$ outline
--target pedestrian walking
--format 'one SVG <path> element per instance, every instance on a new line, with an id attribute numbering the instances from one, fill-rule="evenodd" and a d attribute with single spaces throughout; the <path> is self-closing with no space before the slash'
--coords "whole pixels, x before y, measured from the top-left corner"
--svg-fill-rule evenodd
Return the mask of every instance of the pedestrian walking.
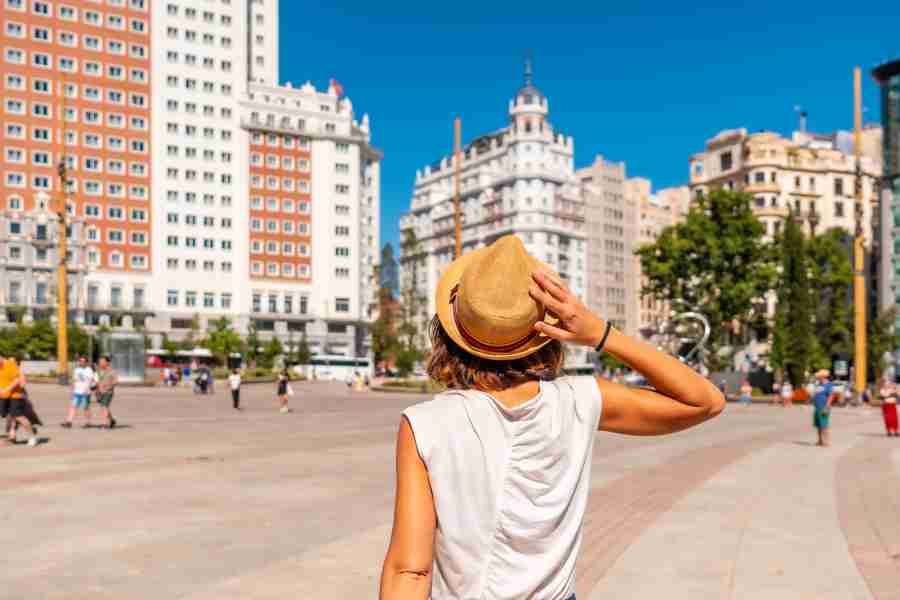
<path id="1" fill-rule="evenodd" d="M 750 406 L 752 403 L 752 387 L 748 380 L 744 379 L 741 384 L 739 401 L 741 405 L 746 406 Z"/>
<path id="2" fill-rule="evenodd" d="M 898 436 L 898 421 L 897 400 L 898 392 L 896 384 L 890 380 L 885 380 L 882 385 L 880 390 L 880 394 L 882 401 L 882 411 L 887 437 Z"/>
<path id="3" fill-rule="evenodd" d="M 240 369 L 234 368 L 228 378 L 234 409 L 240 411 L 240 398 L 241 378 Z"/>
<path id="4" fill-rule="evenodd" d="M 782 405 L 786 408 L 791 406 L 793 399 L 794 390 L 792 385 L 789 380 L 785 380 L 782 385 L 780 389 L 780 393 L 782 401 Z"/>
<path id="5" fill-rule="evenodd" d="M 288 413 L 290 410 L 288 403 L 289 396 L 293 396 L 293 391 L 290 385 L 288 372 L 286 369 L 282 369 L 277 376 L 277 395 L 280 402 L 280 413 Z"/>
<path id="6" fill-rule="evenodd" d="M 35 447 L 39 442 L 36 425 L 40 422 L 29 402 L 26 390 L 27 381 L 14 358 L 0 355 L 0 414 L 5 423 L 5 439 L 14 445 L 17 441 L 17 430 L 19 426 L 24 428 L 29 437 L 27 443 L 29 447 Z"/>
<path id="7" fill-rule="evenodd" d="M 101 356 L 99 364 L 99 371 L 97 377 L 97 389 L 96 393 L 97 401 L 100 407 L 102 417 L 106 420 L 106 429 L 114 429 L 117 423 L 111 412 L 111 403 L 114 397 L 115 389 L 118 383 L 118 373 L 112 368 L 110 356 Z"/>
<path id="8" fill-rule="evenodd" d="M 73 380 L 72 397 L 66 420 L 60 425 L 65 428 L 71 428 L 78 410 L 82 410 L 85 421 L 83 428 L 91 428 L 90 397 L 97 383 L 96 373 L 88 363 L 87 357 L 80 356 L 76 367 L 73 372 Z"/>
<path id="9" fill-rule="evenodd" d="M 813 420 L 813 424 L 817 431 L 818 436 L 817 445 L 826 447 L 830 445 L 830 423 L 831 407 L 837 396 L 834 384 L 829 381 L 830 372 L 826 369 L 822 369 L 816 372 L 815 377 L 816 381 L 812 399 L 814 405 Z"/>
<path id="10" fill-rule="evenodd" d="M 448 266 L 437 285 L 437 313 L 430 326 L 432 350 L 426 364 L 429 376 L 449 389 L 431 400 L 405 409 L 400 421 L 396 450 L 397 480 L 393 529 L 381 576 L 381 599 L 418 598 L 534 598 L 560 600 L 573 598 L 576 566 L 590 487 L 593 446 L 596 430 L 635 435 L 660 435 L 692 427 L 717 415 L 726 403 L 715 385 L 673 357 L 621 333 L 592 313 L 562 281 L 529 255 L 517 236 L 505 236 L 490 246 L 467 253 Z M 608 353 L 644 375 L 655 390 L 628 387 L 592 376 L 563 376 L 565 353 L 562 341 Z"/>

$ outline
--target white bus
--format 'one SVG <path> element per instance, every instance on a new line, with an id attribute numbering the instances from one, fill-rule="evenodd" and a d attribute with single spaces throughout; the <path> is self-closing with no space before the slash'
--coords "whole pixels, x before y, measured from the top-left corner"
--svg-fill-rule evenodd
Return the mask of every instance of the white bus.
<path id="1" fill-rule="evenodd" d="M 314 354 L 308 365 L 298 365 L 294 367 L 295 371 L 304 375 L 307 379 L 341 381 L 349 381 L 356 374 L 371 378 L 373 377 L 371 361 L 365 357 L 349 357 L 338 355 Z"/>

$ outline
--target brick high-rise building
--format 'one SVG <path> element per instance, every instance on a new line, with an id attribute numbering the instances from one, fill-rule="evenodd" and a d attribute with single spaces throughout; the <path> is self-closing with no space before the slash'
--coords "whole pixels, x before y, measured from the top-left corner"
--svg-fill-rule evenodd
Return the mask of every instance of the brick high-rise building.
<path id="1" fill-rule="evenodd" d="M 308 333 L 312 350 L 357 356 L 369 351 L 361 323 L 370 320 L 375 300 L 374 268 L 379 258 L 379 151 L 370 145 L 369 117 L 355 118 L 350 101 L 336 84 L 321 92 L 308 83 L 299 87 L 278 84 L 278 0 L 77 0 L 51 1 L 0 0 L 3 4 L 3 184 L 0 211 L 0 305 L 40 317 L 53 311 L 54 211 L 61 197 L 55 164 L 65 159 L 71 184 L 70 281 L 74 318 L 94 326 L 106 317 L 116 326 L 126 315 L 150 333 L 181 335 L 198 321 L 201 328 L 224 316 L 241 332 L 256 328 L 263 339 L 275 335 L 285 340 Z"/>
<path id="2" fill-rule="evenodd" d="M 151 17 L 147 0 L 100 3 L 81 0 L 64 2 L 3 0 L 3 125 L 3 186 L 0 201 L 0 274 L 0 305 L 25 307 L 28 316 L 43 316 L 55 301 L 56 233 L 55 215 L 66 198 L 72 243 L 69 255 L 69 303 L 76 315 L 88 323 L 96 323 L 100 311 L 133 311 L 138 320 L 145 314 L 147 285 L 152 262 L 151 195 Z M 66 165 L 68 189 L 64 191 L 56 170 L 61 161 Z"/>

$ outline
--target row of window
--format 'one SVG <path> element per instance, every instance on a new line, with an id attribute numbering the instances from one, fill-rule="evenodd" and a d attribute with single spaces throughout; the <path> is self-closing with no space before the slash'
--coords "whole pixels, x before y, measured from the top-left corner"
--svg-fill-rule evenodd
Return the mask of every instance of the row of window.
<path id="1" fill-rule="evenodd" d="M 67 183 L 67 189 L 69 193 L 76 193 L 80 189 L 87 196 L 100 196 L 104 195 L 119 198 L 126 198 L 126 185 L 112 182 L 105 184 L 99 181 L 91 180 L 80 181 L 76 178 L 68 178 Z M 31 175 L 30 187 L 35 190 L 50 191 L 54 189 L 55 176 L 40 174 Z M 3 179 L 5 186 L 13 188 L 23 188 L 28 187 L 29 183 L 25 173 L 7 171 Z M 137 200 L 146 200 L 149 196 L 146 186 L 130 185 L 127 188 L 129 198 Z M 140 174 L 135 176 L 145 176 L 142 170 Z"/>
<path id="2" fill-rule="evenodd" d="M 209 238 L 205 238 L 201 240 L 195 237 L 189 236 L 183 237 L 183 246 L 186 248 L 197 248 L 201 247 L 207 250 L 214 250 L 218 248 L 227 252 L 232 250 L 232 240 L 219 240 L 218 245 L 215 239 Z M 182 239 L 176 235 L 168 235 L 166 238 L 166 245 L 169 247 L 180 247 L 182 243 Z"/>
<path id="3" fill-rule="evenodd" d="M 250 180 L 251 188 L 258 190 L 262 189 L 275 191 L 282 190 L 289 192 L 297 191 L 301 193 L 310 193 L 310 181 L 306 179 L 281 178 L 273 176 L 268 176 L 264 178 L 259 175 L 251 175 Z"/>
<path id="4" fill-rule="evenodd" d="M 184 192 L 184 200 L 186 204 L 197 204 L 200 197 L 196 192 Z M 167 201 L 176 203 L 180 200 L 181 196 L 180 192 L 173 190 L 168 190 L 166 193 Z M 204 193 L 202 199 L 204 206 L 215 206 L 216 197 L 214 194 Z M 231 207 L 233 202 L 231 195 L 223 195 L 219 197 L 220 206 L 225 207 Z"/>
<path id="5" fill-rule="evenodd" d="M 257 167 L 262 167 L 275 170 L 278 169 L 291 171 L 295 169 L 302 172 L 307 172 L 310 168 L 310 161 L 306 159 L 295 159 L 290 156 L 266 155 L 264 164 L 262 154 L 254 152 L 250 154 L 250 165 Z M 349 165 L 345 165 L 347 168 L 349 173 Z"/>
<path id="6" fill-rule="evenodd" d="M 129 140 L 127 145 L 125 138 L 114 136 L 107 136 L 105 140 L 103 136 L 92 133 L 81 133 L 81 144 L 78 143 L 78 132 L 68 132 L 73 136 L 66 136 L 67 146 L 77 146 L 81 145 L 92 149 L 101 150 L 105 148 L 111 152 L 129 152 L 139 154 L 147 154 L 147 144 L 145 139 L 136 138 Z M 53 164 L 53 153 L 45 150 L 33 150 L 31 153 L 33 165 L 48 165 Z M 4 155 L 7 162 L 21 163 L 26 161 L 26 153 L 23 148 L 7 147 Z M 78 168 L 79 158 L 68 152 L 65 155 L 68 169 L 74 170 Z M 112 161 L 122 162 L 115 159 L 108 159 Z M 111 169 L 116 170 L 117 166 Z"/>
<path id="7" fill-rule="evenodd" d="M 112 250 L 107 255 L 106 267 L 120 268 L 124 267 L 126 263 L 126 258 L 125 254 L 117 250 Z M 143 254 L 128 254 L 128 266 L 133 269 L 144 270 L 149 268 L 149 264 L 148 257 Z M 87 264 L 93 267 L 99 267 L 101 264 L 101 251 L 94 249 L 88 249 L 87 254 Z"/>
<path id="8" fill-rule="evenodd" d="M 769 207 L 778 208 L 780 204 L 777 196 L 770 196 L 768 203 L 765 196 L 755 196 L 755 205 L 759 208 Z M 842 218 L 848 215 L 845 210 L 843 201 L 836 201 L 832 203 L 833 216 L 837 218 Z M 803 209 L 802 204 L 800 199 L 794 199 L 792 203 L 790 200 L 786 201 L 785 208 L 793 207 L 798 213 L 802 213 Z M 817 212 L 816 202 L 811 200 L 809 203 L 809 212 Z"/>
<path id="9" fill-rule="evenodd" d="M 183 157 L 187 159 L 197 159 L 201 158 L 201 154 L 197 147 L 188 146 L 184 148 L 184 152 Z M 176 145 L 168 145 L 166 148 L 166 155 L 170 158 L 179 158 L 182 156 L 180 147 Z M 204 149 L 202 153 L 202 159 L 206 161 L 216 161 L 216 151 L 209 149 Z M 219 153 L 218 161 L 224 164 L 228 164 L 232 162 L 232 153 L 223 151 Z"/>
<path id="10" fill-rule="evenodd" d="M 196 226 L 201 224 L 206 227 L 216 227 L 216 218 L 211 216 L 205 216 L 201 217 L 195 214 L 184 215 L 184 224 L 190 226 Z M 169 212 L 166 216 L 166 220 L 168 224 L 177 225 L 181 223 L 181 214 Z M 223 217 L 219 221 L 218 227 L 229 230 L 232 226 L 232 218 Z"/>
<path id="11" fill-rule="evenodd" d="M 76 49 L 79 45 L 79 35 L 73 32 L 65 30 L 56 30 L 56 42 L 62 46 Z M 23 39 L 27 37 L 28 29 L 26 24 L 6 20 L 4 29 L 6 36 Z M 91 35 L 81 35 L 82 47 L 88 51 L 99 52 L 104 52 L 104 38 Z M 40 43 L 53 43 L 53 30 L 47 27 L 31 26 L 31 39 Z M 121 40 L 111 39 L 105 42 L 106 51 L 118 55 L 125 55 L 127 44 Z M 135 23 L 140 21 L 135 19 Z"/>
<path id="12" fill-rule="evenodd" d="M 264 276 L 268 277 L 307 278 L 310 276 L 310 266 L 304 263 L 295 266 L 293 263 L 282 263 L 268 262 L 264 264 L 258 261 L 251 261 L 251 275 L 260 277 Z"/>
<path id="13" fill-rule="evenodd" d="M 184 18 L 192 20 L 202 16 L 202 19 L 205 23 L 212 24 L 216 23 L 216 14 L 210 11 L 203 11 L 200 13 L 196 8 L 190 7 L 186 7 L 183 11 Z M 169 3 L 166 7 L 167 15 L 172 16 L 178 16 L 181 12 L 180 8 L 177 4 Z M 222 13 L 219 17 L 220 24 L 224 26 L 230 26 L 232 23 L 232 18 L 228 15 Z"/>
<path id="14" fill-rule="evenodd" d="M 212 184 L 217 182 L 223 185 L 230 185 L 233 181 L 233 177 L 231 173 L 220 173 L 217 179 L 215 172 L 205 171 L 202 174 L 202 182 Z M 195 181 L 200 181 L 200 173 L 194 169 L 185 169 L 183 172 L 183 179 L 190 182 Z M 166 178 L 172 180 L 178 180 L 181 176 L 181 172 L 178 168 L 172 167 L 166 168 Z"/>
<path id="15" fill-rule="evenodd" d="M 207 56 L 199 57 L 196 54 L 186 53 L 183 56 L 183 64 L 193 67 L 198 66 L 211 70 L 216 68 L 216 59 Z M 167 62 L 174 64 L 178 63 L 182 60 L 182 56 L 177 51 L 169 50 L 166 54 Z M 219 60 L 219 67 L 222 72 L 229 73 L 232 71 L 232 62 L 229 60 Z"/>
<path id="16" fill-rule="evenodd" d="M 264 245 L 262 240 L 255 239 L 251 241 L 251 254 L 262 254 L 292 256 L 297 255 L 302 257 L 309 256 L 309 247 L 305 244 L 295 244 L 292 242 L 280 242 L 269 240 Z M 265 252 L 262 250 L 265 246 Z"/>
<path id="17" fill-rule="evenodd" d="M 297 148 L 301 150 L 309 150 L 311 141 L 307 136 L 294 136 L 286 134 L 264 133 L 254 130 L 251 134 L 251 142 L 255 145 L 260 145 L 264 144 L 271 147 L 281 147 L 287 149 Z M 336 150 L 341 153 L 349 153 L 349 143 L 339 142 L 336 145 Z"/>
<path id="18" fill-rule="evenodd" d="M 31 13 L 38 16 L 47 17 L 57 16 L 61 19 L 71 21 L 79 21 L 79 9 L 60 2 L 55 11 L 53 2 L 36 0 L 31 3 Z M 103 25 L 105 15 L 107 26 L 114 28 L 123 28 L 122 17 L 115 13 L 104 14 L 95 10 L 84 9 L 81 14 L 85 23 L 98 27 Z M 106 0 L 109 6 L 123 9 L 127 7 L 135 11 L 146 12 L 150 0 L 128 0 L 127 5 L 125 0 Z M 5 5 L 8 9 L 21 12 L 25 12 L 28 4 L 27 0 L 6 0 Z M 94 0 L 98 5 L 100 0 Z"/>
<path id="19" fill-rule="evenodd" d="M 216 93 L 216 82 L 206 80 L 202 82 L 194 78 L 183 78 L 184 89 L 191 91 L 197 91 L 201 90 L 207 93 Z M 179 81 L 179 77 L 170 74 L 166 79 L 168 88 L 178 88 L 180 84 Z M 223 91 L 226 87 L 230 91 L 231 87 L 228 85 L 222 85 Z"/>
<path id="20" fill-rule="evenodd" d="M 27 139 L 28 128 L 24 124 L 7 122 L 4 129 L 6 137 L 17 139 Z M 52 128 L 31 126 L 31 140 L 46 143 L 54 142 Z M 82 122 L 94 126 L 104 126 L 104 114 L 97 111 L 84 111 Z M 106 114 L 105 127 L 125 129 L 125 115 L 117 113 Z M 147 119 L 137 116 L 129 116 L 128 125 L 132 130 L 147 131 Z M 66 130 L 64 138 L 66 145 L 78 145 L 78 133 Z M 144 153 L 144 147 L 139 150 Z"/>
<path id="21" fill-rule="evenodd" d="M 136 177 L 142 177 L 147 173 L 146 163 L 130 162 L 126 171 L 126 161 L 118 159 L 109 159 L 105 161 L 97 157 L 82 157 L 79 165 L 79 157 L 68 155 L 66 159 L 67 169 L 71 171 L 78 171 L 79 167 L 85 171 L 95 173 L 107 173 L 120 176 L 129 175 Z M 26 163 L 26 153 L 24 149 L 7 147 L 4 154 L 6 162 L 18 164 Z M 52 153 L 41 151 L 31 151 L 32 165 L 47 167 L 53 166 Z"/>
<path id="22" fill-rule="evenodd" d="M 117 65 L 107 65 L 107 76 L 114 79 L 124 81 L 128 78 L 135 83 L 147 83 L 147 72 L 142 69 L 129 69 L 127 73 L 124 67 Z M 54 84 L 51 80 L 31 76 L 31 92 L 46 95 L 52 95 L 55 89 Z M 15 73 L 9 73 L 4 80 L 6 89 L 17 91 L 24 91 L 28 89 L 27 83 L 28 77 Z M 82 97 L 91 101 L 100 102 L 104 95 L 103 89 L 95 86 L 84 86 Z M 64 84 L 62 88 L 65 98 L 78 99 L 80 90 L 78 84 Z M 119 104 L 124 103 L 122 92 L 114 90 L 107 90 L 107 97 L 109 102 Z"/>
<path id="23" fill-rule="evenodd" d="M 279 310 L 279 298 L 278 294 L 272 293 L 266 294 L 267 308 L 267 312 L 273 314 L 277 313 L 294 314 L 294 297 L 291 293 L 282 295 L 281 310 Z M 252 294 L 251 310 L 255 313 L 262 313 L 262 307 L 263 295 L 259 293 Z M 307 295 L 301 295 L 297 306 L 299 314 L 304 315 L 308 312 L 309 301 Z M 340 312 L 349 312 L 349 299 L 345 298 L 341 298 L 341 303 L 347 305 L 347 309 Z"/>
<path id="24" fill-rule="evenodd" d="M 278 198 L 270 197 L 266 198 L 264 203 L 263 197 L 253 196 L 250 200 L 250 206 L 252 210 L 267 210 L 272 212 L 276 212 L 280 211 L 288 213 L 293 213 L 295 209 L 295 201 L 292 199 L 287 199 L 279 200 Z M 296 212 L 303 214 L 309 213 L 310 205 L 308 201 L 296 201 Z"/>
<path id="25" fill-rule="evenodd" d="M 186 29 L 182 30 L 173 26 L 168 26 L 166 29 L 167 38 L 173 40 L 183 39 L 188 42 L 200 42 L 206 45 L 213 46 L 216 44 L 216 36 L 207 32 L 201 33 L 194 29 Z M 219 47 L 229 49 L 233 46 L 232 38 L 228 36 L 219 36 Z"/>
<path id="26" fill-rule="evenodd" d="M 232 306 L 232 295 L 229 293 L 223 293 L 218 295 L 218 304 L 216 300 L 216 294 L 212 292 L 205 292 L 201 295 L 196 291 L 184 291 L 183 301 L 185 307 L 195 307 L 199 306 L 198 301 L 202 301 L 203 308 L 220 308 L 224 310 L 229 310 Z M 180 291 L 171 289 L 167 291 L 167 305 L 171 307 L 176 307 L 180 305 L 181 297 Z"/>
<path id="27" fill-rule="evenodd" d="M 166 266 L 168 270 L 179 270 L 181 263 L 181 259 L 170 257 L 166 261 Z M 191 271 L 196 271 L 200 263 L 195 259 L 185 259 L 183 263 L 186 270 Z M 202 263 L 202 270 L 205 272 L 214 272 L 216 263 L 211 260 L 204 260 Z M 232 263 L 229 261 L 222 261 L 219 266 L 221 271 L 225 273 L 232 273 Z"/>
<path id="28" fill-rule="evenodd" d="M 282 221 L 279 228 L 279 221 L 270 219 L 265 221 L 265 230 L 263 227 L 263 220 L 258 218 L 252 218 L 250 222 L 250 229 L 254 232 L 261 232 L 265 231 L 273 234 L 284 233 L 282 234 L 292 235 L 296 232 L 297 235 L 304 236 L 309 235 L 310 231 L 309 223 L 305 222 L 297 222 L 296 224 L 292 221 Z"/>
<path id="29" fill-rule="evenodd" d="M 12 47 L 6 47 L 4 53 L 5 61 L 12 64 L 24 65 L 28 64 L 28 52 L 24 49 Z M 79 71 L 79 59 L 59 54 L 56 58 L 55 68 L 60 71 L 74 74 Z M 54 69 L 54 56 L 48 53 L 38 52 L 32 52 L 30 65 L 34 67 L 49 70 Z M 100 77 L 104 75 L 104 64 L 100 62 L 84 60 L 82 67 L 82 72 L 87 75 L 95 77 Z M 147 47 L 137 44 L 128 44 L 128 56 L 134 59 L 147 59 Z M 112 40 L 107 47 L 113 46 Z"/>

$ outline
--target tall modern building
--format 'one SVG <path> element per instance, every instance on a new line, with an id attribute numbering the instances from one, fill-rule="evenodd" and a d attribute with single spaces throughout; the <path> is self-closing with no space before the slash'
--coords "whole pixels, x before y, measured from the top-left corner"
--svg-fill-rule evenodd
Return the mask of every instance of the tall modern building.
<path id="1" fill-rule="evenodd" d="M 558 272 L 579 297 L 586 298 L 588 265 L 585 203 L 573 165 L 574 140 L 554 128 L 549 119 L 549 99 L 533 84 L 530 63 L 526 66 L 524 82 L 508 105 L 509 125 L 478 137 L 464 146 L 461 167 L 462 253 L 490 244 L 503 235 L 516 234 L 522 239 L 529 252 Z M 414 234 L 421 248 L 420 254 L 412 255 L 408 247 L 401 248 L 401 288 L 413 285 L 429 300 L 421 315 L 423 323 L 435 313 L 434 293 L 438 279 L 454 258 L 453 157 L 445 156 L 417 172 L 409 211 L 401 219 L 401 235 Z M 568 367 L 586 365 L 586 353 L 569 356 Z"/>
<path id="2" fill-rule="evenodd" d="M 883 165 L 883 176 L 880 200 L 881 227 L 878 233 L 881 243 L 878 268 L 881 285 L 879 289 L 879 306 L 882 310 L 900 303 L 900 290 L 897 283 L 900 279 L 900 59 L 880 65 L 873 70 L 873 76 L 881 87 L 881 110 Z M 900 327 L 900 316 L 896 324 Z"/>
<path id="3" fill-rule="evenodd" d="M 95 324 L 104 311 L 130 311 L 141 323 L 148 307 L 149 276 L 152 271 L 151 96 L 151 16 L 148 0 L 124 0 L 116 3 L 3 0 L 3 184 L 0 205 L 0 305 L 24 310 L 26 318 L 46 316 L 56 302 L 57 226 L 56 214 L 63 206 L 71 223 L 68 282 L 70 307 L 77 318 Z M 56 170 L 61 161 L 67 168 L 66 190 Z"/>
<path id="4" fill-rule="evenodd" d="M 638 306 L 640 289 L 634 254 L 637 247 L 639 219 L 638 203 L 633 195 L 625 193 L 626 169 L 624 162 L 613 163 L 598 155 L 590 166 L 577 171 L 577 176 L 580 180 L 585 204 L 588 233 L 588 254 L 587 297 L 590 308 L 625 333 L 633 336 L 637 334 L 639 326 Z"/>
<path id="5" fill-rule="evenodd" d="M 298 338 L 306 332 L 313 350 L 350 355 L 366 354 L 367 344 L 361 325 L 370 319 L 374 304 L 374 268 L 379 258 L 380 152 L 371 145 L 368 116 L 356 119 L 351 103 L 337 83 L 318 91 L 309 83 L 296 87 L 278 82 L 278 0 L 85 0 L 47 1 L 3 0 L 3 187 L 0 199 L 0 305 L 41 317 L 53 302 L 54 214 L 63 197 L 55 165 L 63 159 L 68 166 L 70 236 L 70 301 L 74 318 L 87 324 L 134 322 L 150 332 L 177 336 L 195 323 L 228 317 L 242 333 L 253 327 L 264 337 Z"/>

